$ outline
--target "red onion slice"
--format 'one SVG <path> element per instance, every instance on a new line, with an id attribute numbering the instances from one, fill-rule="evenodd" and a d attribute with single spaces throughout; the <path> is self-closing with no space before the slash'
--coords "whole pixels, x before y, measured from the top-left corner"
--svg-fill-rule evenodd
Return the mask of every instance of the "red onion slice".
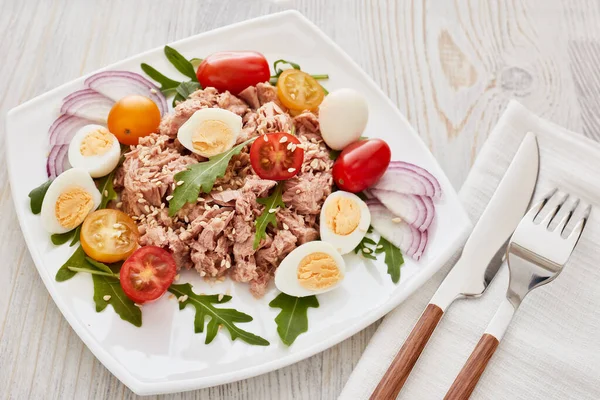
<path id="1" fill-rule="evenodd" d="M 114 104 L 114 101 L 107 97 L 91 89 L 84 89 L 72 93 L 63 100 L 63 104 L 60 110 L 61 114 L 66 114 L 84 118 L 99 123 L 106 124 L 109 112 Z"/>
<path id="2" fill-rule="evenodd" d="M 427 230 L 433 220 L 435 213 L 435 208 L 431 197 L 399 193 L 394 191 L 375 189 L 369 191 L 386 207 L 396 216 L 421 231 Z"/>
<path id="3" fill-rule="evenodd" d="M 46 167 L 48 176 L 51 179 L 55 178 L 67 169 L 71 167 L 68 161 L 68 152 L 69 144 L 59 144 L 52 147 L 49 154 Z"/>
<path id="4" fill-rule="evenodd" d="M 65 144 L 69 144 L 71 140 L 79 129 L 86 125 L 93 124 L 93 121 L 70 115 L 62 115 L 55 120 L 49 130 L 49 142 L 50 146 Z"/>
<path id="5" fill-rule="evenodd" d="M 402 193 L 424 195 L 429 196 L 437 199 L 441 197 L 442 191 L 439 181 L 428 171 L 416 165 L 401 161 L 391 161 L 387 171 L 375 186 L 382 189 L 398 191 Z M 415 181 L 421 182 L 426 188 L 426 192 L 422 193 L 415 192 L 419 186 Z M 403 187 L 414 188 L 404 192 L 401 191 Z M 397 189 L 390 188 L 391 184 L 396 185 Z M 392 175 L 385 180 L 384 179 L 388 173 Z M 380 182 L 387 187 L 380 187 Z M 412 179 L 408 179 L 407 176 L 412 176 Z"/>
<path id="6" fill-rule="evenodd" d="M 419 260 L 425 249 L 427 242 L 427 233 L 423 232 L 404 222 L 393 222 L 395 215 L 390 212 L 385 206 L 378 201 L 372 199 L 366 201 L 371 213 L 371 224 L 376 231 L 383 237 L 400 249 L 404 255 L 408 256 L 416 260 Z"/>
<path id="7" fill-rule="evenodd" d="M 159 108 L 161 115 L 165 115 L 168 111 L 167 101 L 159 88 L 150 81 L 139 74 L 127 71 L 105 71 L 92 75 L 85 80 L 85 86 L 96 91 L 113 100 L 117 101 L 126 96 L 131 95 L 141 95 L 149 98 L 155 102 Z"/>

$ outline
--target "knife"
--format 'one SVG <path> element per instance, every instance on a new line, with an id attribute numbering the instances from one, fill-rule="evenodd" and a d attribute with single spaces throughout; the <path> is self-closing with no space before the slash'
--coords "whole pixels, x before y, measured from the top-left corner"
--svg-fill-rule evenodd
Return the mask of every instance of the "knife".
<path id="1" fill-rule="evenodd" d="M 489 263 L 509 238 L 528 208 L 537 180 L 539 165 L 539 153 L 535 134 L 530 132 L 524 138 L 505 174 L 472 232 L 464 247 L 460 258 L 441 284 L 408 337 L 371 396 L 370 400 L 388 400 L 396 398 L 432 334 L 447 309 L 456 299 L 477 297 L 482 295 L 500 267 L 500 263 Z"/>

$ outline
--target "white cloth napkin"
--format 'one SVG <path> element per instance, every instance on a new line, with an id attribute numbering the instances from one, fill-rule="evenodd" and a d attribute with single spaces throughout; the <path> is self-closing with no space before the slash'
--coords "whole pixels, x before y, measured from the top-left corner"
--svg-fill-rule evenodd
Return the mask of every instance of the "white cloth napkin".
<path id="1" fill-rule="evenodd" d="M 479 218 L 525 134 L 531 130 L 537 134 L 540 151 L 540 174 L 534 198 L 539 198 L 555 187 L 579 197 L 594 206 L 590 220 L 576 249 L 561 275 L 553 282 L 530 293 L 519 309 L 475 390 L 471 399 L 578 399 L 600 399 L 600 144 L 555 125 L 534 115 L 517 102 L 511 102 L 481 151 L 460 193 L 461 201 L 474 222 Z M 504 295 L 508 284 L 508 269 L 503 267 L 480 299 L 458 300 L 449 308 L 399 395 L 398 399 L 442 399 L 482 334 Z M 447 265 L 411 297 L 386 317 L 373 337 L 341 394 L 340 399 L 367 399 L 377 384 L 451 266 Z"/>

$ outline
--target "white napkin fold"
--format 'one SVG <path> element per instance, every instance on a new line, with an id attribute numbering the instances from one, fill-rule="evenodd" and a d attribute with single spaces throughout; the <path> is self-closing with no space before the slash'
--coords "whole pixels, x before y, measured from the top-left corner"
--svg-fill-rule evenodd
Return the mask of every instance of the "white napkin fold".
<path id="1" fill-rule="evenodd" d="M 477 221 L 509 164 L 525 134 L 530 131 L 537 133 L 540 152 L 540 174 L 534 197 L 539 198 L 556 186 L 594 206 L 591 218 L 575 251 L 561 275 L 553 282 L 529 294 L 517 312 L 509 328 L 472 395 L 471 399 L 541 399 L 600 399 L 600 144 L 537 117 L 514 100 L 508 106 L 480 153 L 460 193 L 461 201 L 473 221 Z M 502 268 L 484 295 L 480 299 L 458 300 L 449 308 L 399 395 L 398 399 L 442 399 L 482 334 L 505 293 L 508 282 L 508 269 Z M 377 384 L 451 266 L 447 265 L 419 290 L 386 317 L 373 337 L 341 394 L 340 399 L 367 399 Z"/>

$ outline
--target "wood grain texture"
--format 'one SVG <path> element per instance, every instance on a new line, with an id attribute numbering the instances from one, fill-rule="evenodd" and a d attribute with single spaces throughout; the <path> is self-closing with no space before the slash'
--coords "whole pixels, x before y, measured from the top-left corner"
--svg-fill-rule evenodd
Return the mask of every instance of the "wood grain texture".
<path id="1" fill-rule="evenodd" d="M 492 357 L 499 344 L 498 339 L 492 335 L 488 334 L 484 334 L 454 381 L 443 400 L 468 400 L 476 386 L 489 361 Z"/>
<path id="2" fill-rule="evenodd" d="M 5 113 L 14 106 L 91 71 L 143 51 L 217 27 L 289 8 L 298 9 L 338 43 L 382 88 L 413 125 L 439 161 L 456 189 L 462 184 L 478 152 L 510 98 L 515 98 L 538 114 L 567 128 L 597 137 L 599 97 L 585 88 L 598 88 L 600 3 L 593 1 L 566 2 L 559 0 L 508 0 L 499 2 L 423 0 L 106 0 L 3 0 L 0 15 L 0 56 L 0 144 L 5 139 Z M 93 357 L 58 311 L 37 274 L 21 234 L 13 207 L 5 168 L 0 168 L 0 254 L 2 258 L 0 285 L 0 399 L 137 398 Z M 303 362 L 256 378 L 204 390 L 163 397 L 170 399 L 336 399 L 378 324 L 374 325 L 344 342 Z M 5 166 L 5 153 L 1 150 L 0 164 Z"/>
<path id="3" fill-rule="evenodd" d="M 396 398 L 421 354 L 443 315 L 442 309 L 438 306 L 434 304 L 428 304 L 423 313 L 401 348 L 372 394 L 370 400 L 384 400 Z"/>

